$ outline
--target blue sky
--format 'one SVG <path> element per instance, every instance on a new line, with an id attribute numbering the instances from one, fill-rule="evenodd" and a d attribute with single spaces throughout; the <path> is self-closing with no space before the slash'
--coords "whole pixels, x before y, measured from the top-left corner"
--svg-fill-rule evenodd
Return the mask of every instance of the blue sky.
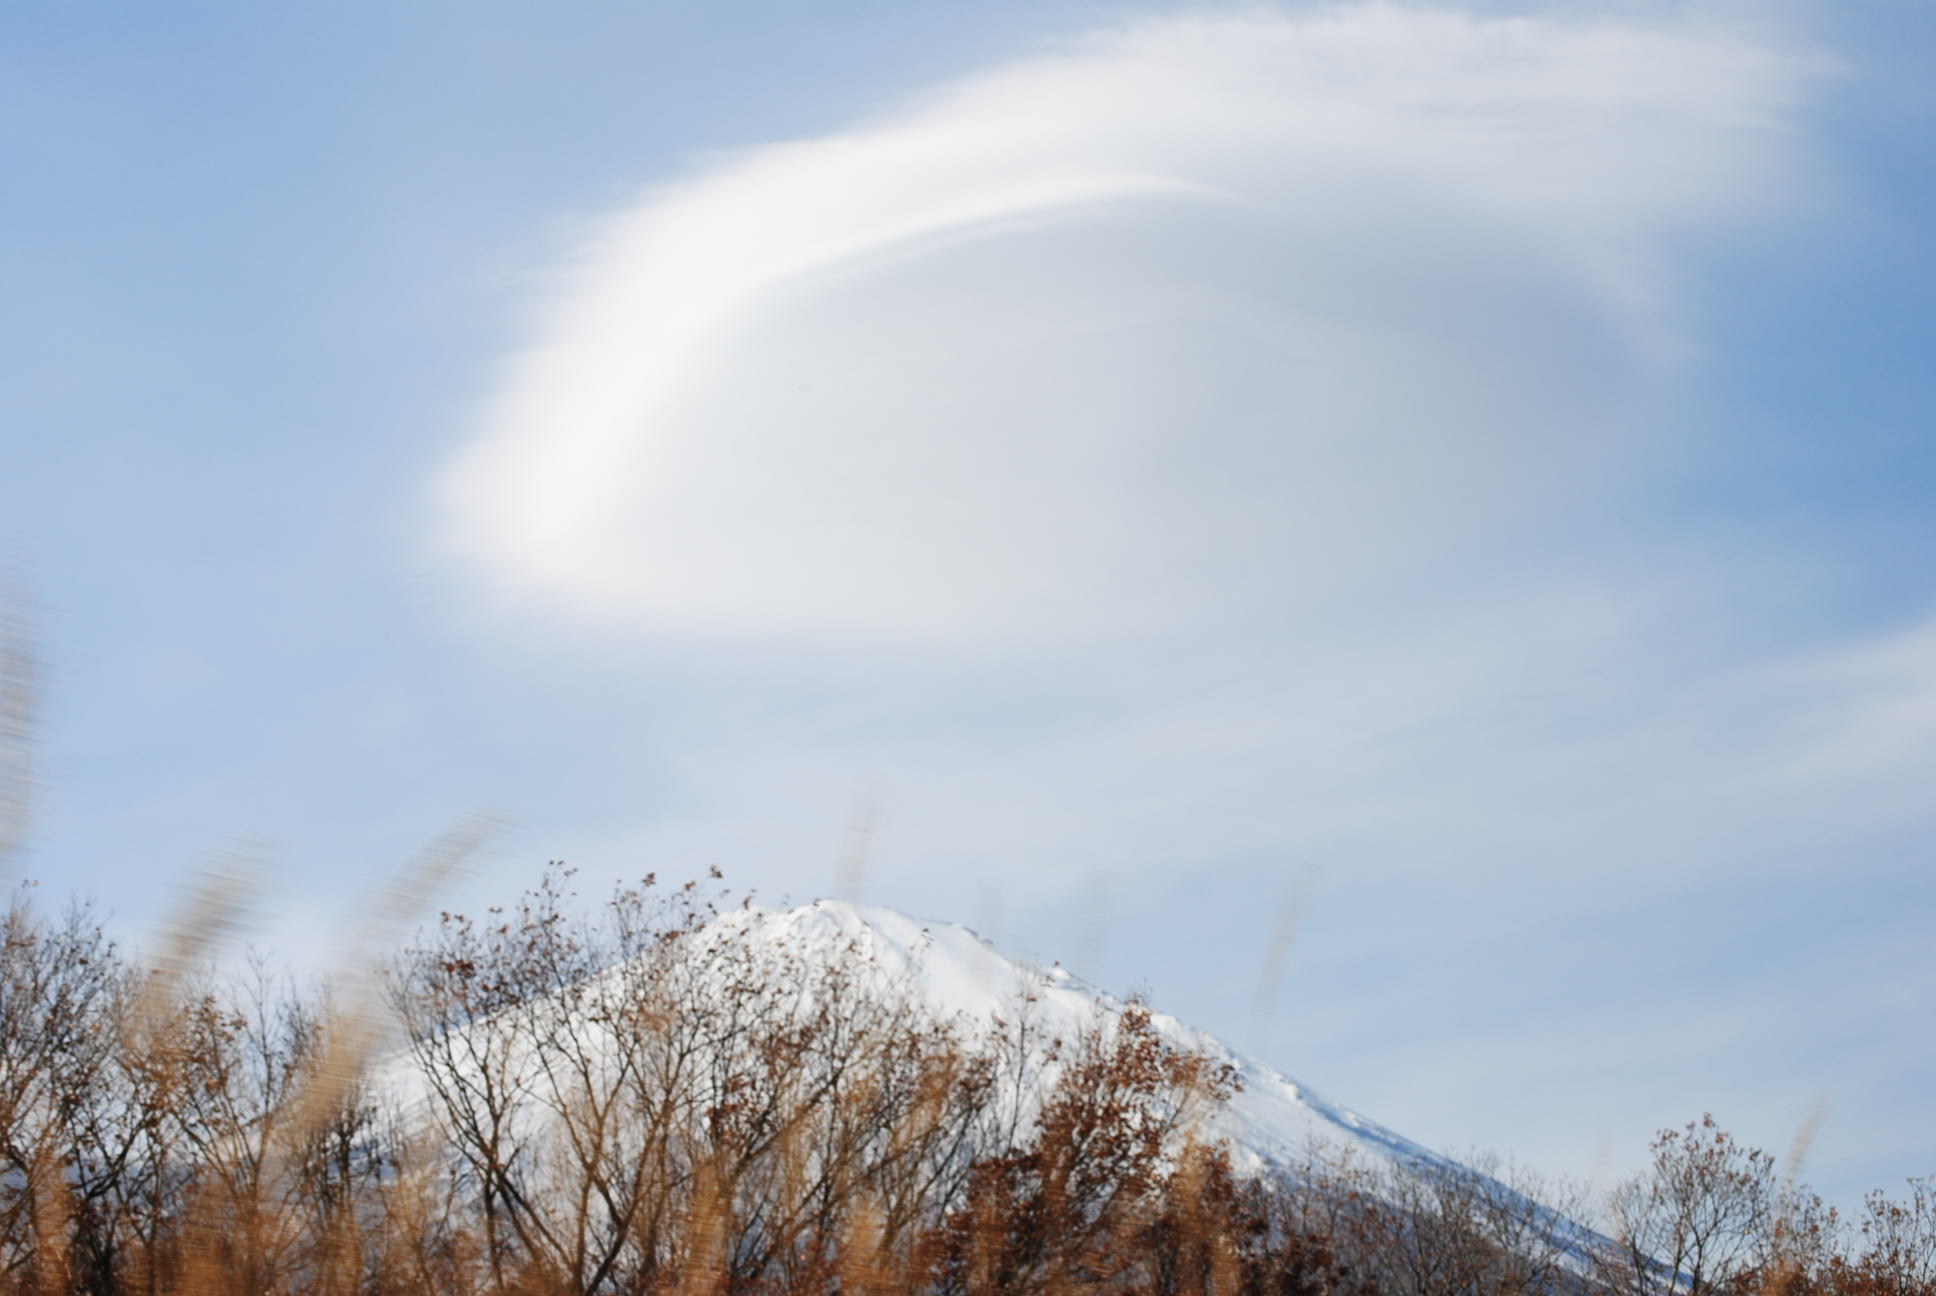
<path id="1" fill-rule="evenodd" d="M 322 961 L 363 897 L 423 840 L 477 807 L 516 818 L 452 903 L 502 898 L 553 856 L 604 880 L 717 866 L 770 899 L 826 894 L 855 804 L 878 807 L 862 898 L 979 926 L 1214 1029 L 1424 1143 L 1489 1147 L 1579 1177 L 1632 1166 L 1653 1129 L 1711 1111 L 1742 1136 L 1779 1149 L 1825 1098 L 1809 1176 L 1839 1201 L 1936 1169 L 1936 959 L 1936 521 L 1933 15 L 1920 3 L 1270 7 L 1032 4 L 660 5 L 10 6 L 0 25 L 4 387 L 0 543 L 33 585 L 46 670 L 40 819 L 21 870 L 102 898 L 131 935 L 157 920 L 185 866 L 235 841 L 260 841 L 274 864 L 261 930 L 301 960 Z M 1274 926 L 1296 924 L 1272 1014 L 1254 1011 Z"/>

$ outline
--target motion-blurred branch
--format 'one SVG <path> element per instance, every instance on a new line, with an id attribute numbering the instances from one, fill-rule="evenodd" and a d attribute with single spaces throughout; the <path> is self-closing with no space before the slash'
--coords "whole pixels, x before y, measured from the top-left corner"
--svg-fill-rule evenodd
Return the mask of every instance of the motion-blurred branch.
<path id="1" fill-rule="evenodd" d="M 0 568 L 0 874 L 6 870 L 16 852 L 22 849 L 31 826 L 34 791 L 33 747 L 38 698 L 38 657 L 35 650 L 30 603 L 23 580 L 11 569 Z"/>
<path id="2" fill-rule="evenodd" d="M 479 812 L 464 819 L 426 845 L 380 892 L 351 944 L 349 954 L 332 975 L 332 1012 L 324 1047 L 311 1078 L 296 1106 L 299 1127 L 310 1128 L 333 1112 L 360 1080 L 373 1050 L 379 1046 L 386 1025 L 378 967 L 423 914 L 432 898 L 463 873 L 471 860 L 508 822 L 503 816 Z"/>
<path id="3" fill-rule="evenodd" d="M 1323 871 L 1321 866 L 1306 863 L 1298 869 L 1284 889 L 1261 969 L 1253 1002 L 1248 1038 L 1251 1047 L 1260 1052 L 1267 1051 L 1269 1042 L 1266 1037 L 1273 1019 L 1291 948 L 1308 901 Z"/>

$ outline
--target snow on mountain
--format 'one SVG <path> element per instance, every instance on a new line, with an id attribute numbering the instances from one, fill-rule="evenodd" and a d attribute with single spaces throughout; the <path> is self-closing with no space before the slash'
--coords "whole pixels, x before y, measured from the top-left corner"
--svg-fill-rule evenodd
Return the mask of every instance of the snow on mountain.
<path id="1" fill-rule="evenodd" d="M 1025 1003 L 1048 1037 L 1074 1038 L 1094 1019 L 1122 1013 L 1127 1004 L 1058 966 L 1040 967 L 1007 955 L 964 925 L 919 920 L 889 909 L 822 899 L 791 910 L 744 909 L 723 915 L 713 925 L 719 932 L 809 957 L 835 958 L 845 951 L 875 969 L 883 987 L 898 987 L 914 994 L 938 1017 L 977 1027 L 998 1015 L 1013 1016 Z M 1213 1036 L 1162 1013 L 1152 1013 L 1152 1024 L 1167 1044 L 1231 1065 L 1241 1084 L 1239 1091 L 1209 1118 L 1199 1135 L 1227 1141 L 1240 1169 L 1296 1168 L 1313 1154 L 1352 1152 L 1419 1165 L 1451 1167 L 1456 1164 L 1252 1057 L 1238 1053 Z"/>
<path id="2" fill-rule="evenodd" d="M 838 968 L 856 990 L 881 992 L 881 1003 L 902 1003 L 974 1040 L 998 1025 L 1003 1038 L 1024 1025 L 1028 1042 L 1018 1054 L 1027 1068 L 1010 1082 L 1005 1120 L 1026 1120 L 1055 1039 L 1074 1044 L 1098 1027 L 1107 1035 L 1131 1006 L 1058 966 L 1044 967 L 1007 955 L 964 925 L 919 920 L 888 909 L 822 900 L 784 911 L 749 906 L 726 912 L 677 937 L 682 993 L 725 1003 L 753 987 L 786 1000 L 773 1010 L 784 1014 L 808 1010 L 817 992 L 813 969 Z M 1603 1241 L 1582 1225 L 1526 1199 L 1510 1187 L 1435 1153 L 1196 1028 L 1151 1009 L 1148 1026 L 1170 1047 L 1228 1067 L 1239 1083 L 1227 1102 L 1210 1107 L 1191 1132 L 1202 1142 L 1223 1142 L 1239 1172 L 1281 1172 L 1293 1178 L 1350 1160 L 1362 1166 L 1448 1172 L 1515 1211 L 1551 1244 L 1578 1260 Z M 518 1008 L 500 1017 L 483 1015 L 418 1041 L 443 1057 L 440 1080 L 406 1049 L 377 1067 L 379 1082 L 407 1108 L 428 1113 L 433 1087 L 474 1089 L 467 1103 L 483 1092 L 476 1068 L 495 1064 L 500 1091 L 537 1096 L 507 1118 L 506 1131 L 539 1144 L 556 1135 L 555 1113 L 573 1102 L 591 1076 L 620 1065 L 630 964 L 620 962 L 545 997 L 550 1027 L 521 1030 Z M 579 1051 L 569 1057 L 553 1056 L 560 1040 Z"/>
<path id="3" fill-rule="evenodd" d="M 881 986 L 911 992 L 939 1018 L 958 1020 L 970 1030 L 1022 1010 L 1034 1014 L 1043 1036 L 1073 1039 L 1093 1022 L 1119 1016 L 1129 1005 L 1058 965 L 1042 967 L 1006 954 L 965 925 L 918 920 L 890 909 L 821 899 L 791 910 L 744 909 L 723 915 L 711 926 L 722 935 L 756 946 L 769 943 L 812 961 L 848 954 L 874 969 Z M 1241 1087 L 1195 1131 L 1199 1139 L 1225 1142 L 1235 1169 L 1299 1175 L 1314 1166 L 1348 1163 L 1458 1175 L 1517 1212 L 1577 1267 L 1607 1242 L 1589 1227 L 1527 1199 L 1510 1186 L 1425 1147 L 1175 1017 L 1151 1010 L 1151 1024 L 1166 1043 L 1232 1067 Z"/>

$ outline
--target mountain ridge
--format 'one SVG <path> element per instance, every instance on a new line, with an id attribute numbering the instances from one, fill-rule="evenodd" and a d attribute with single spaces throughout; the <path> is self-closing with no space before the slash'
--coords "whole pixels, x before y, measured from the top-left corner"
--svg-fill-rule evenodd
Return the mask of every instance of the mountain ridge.
<path id="1" fill-rule="evenodd" d="M 721 915 L 708 927 L 743 935 L 799 942 L 807 951 L 832 955 L 840 941 L 918 994 L 931 1010 L 975 1024 L 1012 1008 L 1018 993 L 1030 994 L 1062 1034 L 1074 1034 L 1097 1013 L 1120 1014 L 1130 1003 L 1054 963 L 1046 965 L 1007 952 L 965 924 L 915 917 L 887 907 L 823 898 L 782 910 L 751 905 Z M 1336 1101 L 1268 1063 L 1147 1004 L 1156 1030 L 1168 1044 L 1234 1067 L 1240 1087 L 1206 1122 L 1202 1134 L 1229 1141 L 1240 1168 L 1289 1170 L 1305 1163 L 1312 1152 L 1350 1149 L 1411 1165 L 1465 1169 L 1457 1162 Z"/>
<path id="2" fill-rule="evenodd" d="M 1120 998 L 1062 967 L 1009 953 L 965 924 L 917 918 L 887 907 L 823 898 L 777 910 L 749 903 L 715 918 L 704 930 L 795 944 L 801 952 L 832 957 L 843 947 L 883 972 L 888 982 L 913 991 L 938 1018 L 960 1020 L 972 1030 L 1022 1001 L 1038 1011 L 1058 1036 L 1076 1037 L 1098 1017 L 1118 1017 L 1134 1003 L 1144 1008 L 1156 1033 L 1167 1045 L 1229 1067 L 1237 1082 L 1233 1093 L 1213 1108 L 1193 1134 L 1203 1142 L 1221 1142 L 1238 1172 L 1297 1178 L 1366 1163 L 1399 1176 L 1419 1174 L 1461 1180 L 1533 1225 L 1544 1240 L 1581 1266 L 1608 1241 L 1588 1225 L 1539 1202 L 1488 1172 L 1426 1147 L 1227 1042 L 1135 998 Z"/>

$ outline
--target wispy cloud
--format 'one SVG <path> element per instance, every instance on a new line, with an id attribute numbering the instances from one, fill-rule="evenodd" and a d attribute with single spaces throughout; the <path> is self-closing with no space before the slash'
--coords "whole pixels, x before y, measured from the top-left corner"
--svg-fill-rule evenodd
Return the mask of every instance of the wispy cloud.
<path id="1" fill-rule="evenodd" d="M 1011 647 L 1215 620 L 1371 582 L 1497 532 L 1531 503 L 1592 494 L 1642 441 L 1647 392 L 1679 345 L 1668 245 L 1679 230 L 1776 205 L 1795 177 L 1790 112 L 1819 65 L 1700 26 L 1494 20 L 1370 4 L 1297 16 L 1266 10 L 1150 21 L 1000 67 L 855 130 L 724 158 L 603 221 L 547 305 L 533 346 L 509 365 L 476 434 L 439 479 L 440 541 L 504 600 L 662 637 L 775 638 L 880 646 Z"/>

